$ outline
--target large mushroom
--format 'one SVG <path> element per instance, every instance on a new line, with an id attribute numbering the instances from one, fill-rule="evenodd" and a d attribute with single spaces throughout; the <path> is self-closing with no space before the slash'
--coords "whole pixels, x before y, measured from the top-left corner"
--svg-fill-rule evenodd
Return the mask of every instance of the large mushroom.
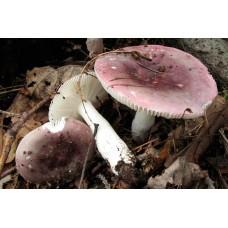
<path id="1" fill-rule="evenodd" d="M 72 78 L 64 83 L 59 89 L 52 101 L 49 110 L 49 120 L 53 125 L 57 122 L 63 117 L 73 117 L 77 119 L 83 119 L 90 127 L 94 133 L 97 147 L 102 157 L 108 161 L 114 173 L 118 175 L 118 170 L 116 169 L 118 164 L 133 164 L 133 160 L 130 151 L 127 146 L 124 142 L 116 133 L 112 127 L 95 108 L 99 105 L 100 101 L 104 100 L 107 96 L 107 94 L 97 79 L 92 71 L 87 74 L 77 75 Z"/>
<path id="2" fill-rule="evenodd" d="M 106 91 L 119 102 L 135 110 L 136 114 L 132 123 L 132 136 L 138 142 L 143 141 L 146 137 L 149 130 L 155 121 L 155 116 L 161 116 L 167 118 L 181 118 L 188 119 L 202 116 L 209 105 L 217 94 L 217 87 L 213 77 L 209 74 L 208 70 L 198 59 L 187 53 L 174 48 L 157 45 L 142 45 L 140 46 L 126 47 L 113 52 L 108 53 L 97 58 L 94 69 L 97 77 L 100 81 Z"/>
<path id="3" fill-rule="evenodd" d="M 94 139 L 90 128 L 82 122 L 71 118 L 62 119 L 55 127 L 49 122 L 33 130 L 22 139 L 16 151 L 16 167 L 21 176 L 26 180 L 33 183 L 60 182 L 64 183 L 70 181 L 81 174 L 84 162 L 88 153 L 90 157 L 95 147 Z"/>

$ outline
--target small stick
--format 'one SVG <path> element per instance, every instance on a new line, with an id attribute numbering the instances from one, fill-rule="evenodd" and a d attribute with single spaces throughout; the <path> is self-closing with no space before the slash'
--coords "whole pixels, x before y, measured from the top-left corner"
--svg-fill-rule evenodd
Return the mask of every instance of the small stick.
<path id="1" fill-rule="evenodd" d="M 79 187 L 77 188 L 81 189 L 82 184 L 85 174 L 86 166 L 88 161 L 89 155 L 92 149 L 92 142 L 91 142 L 87 151 L 85 160 L 84 161 L 83 168 L 81 174 L 79 185 Z M 95 135 L 96 136 L 99 125 L 98 124 L 94 124 L 94 128 L 95 126 L 93 136 L 95 139 Z"/>
<path id="2" fill-rule="evenodd" d="M 221 134 L 223 141 L 223 142 L 225 149 L 225 153 L 227 156 L 228 152 L 228 140 L 225 134 L 225 133 L 224 129 L 226 129 L 226 128 L 223 128 L 219 129 L 219 131 L 220 135 Z"/>
<path id="3" fill-rule="evenodd" d="M 4 87 L 0 88 L 0 91 L 6 90 L 14 88 L 18 88 L 18 87 L 22 88 L 25 86 L 23 85 L 16 85 L 14 86 Z"/>
<path id="4" fill-rule="evenodd" d="M 3 189 L 3 185 L 8 182 L 11 181 L 12 178 L 11 175 L 7 175 L 9 176 L 6 176 L 0 180 L 0 189 Z"/>
<path id="5" fill-rule="evenodd" d="M 1 110 L 0 109 L 0 114 L 4 114 L 10 116 L 21 116 L 21 114 L 13 113 Z"/>
<path id="6" fill-rule="evenodd" d="M 228 185 L 226 181 L 224 179 L 222 175 L 220 170 L 218 169 L 216 169 L 218 173 L 220 179 L 225 189 L 228 189 Z"/>
<path id="7" fill-rule="evenodd" d="M 12 173 L 16 170 L 16 167 L 14 166 L 12 167 L 7 170 L 6 170 L 3 172 L 2 173 L 0 176 L 0 180 L 1 179 Z"/>
<path id="8" fill-rule="evenodd" d="M 111 189 L 111 186 L 104 175 L 100 173 L 100 174 L 97 175 L 97 176 L 102 182 L 105 187 L 105 189 Z"/>
<path id="9" fill-rule="evenodd" d="M 224 129 L 219 129 L 219 132 L 227 144 L 228 144 L 228 140 L 225 135 Z"/>
<path id="10" fill-rule="evenodd" d="M 160 73 L 164 73 L 159 71 L 158 71 L 154 69 L 152 69 L 143 65 L 144 64 L 138 63 L 137 62 L 138 65 L 148 70 L 153 72 L 154 73 L 158 73 L 156 74 Z"/>
<path id="11" fill-rule="evenodd" d="M 16 88 L 18 89 L 14 89 L 7 91 L 0 91 L 0 95 L 7 94 L 7 93 L 16 92 L 22 89 L 20 88 Z"/>
<path id="12" fill-rule="evenodd" d="M 143 144 L 140 145 L 132 149 L 132 151 L 135 151 L 144 147 L 150 144 L 151 143 L 155 142 L 160 139 L 156 138 L 153 138 L 155 139 L 152 139 Z"/>

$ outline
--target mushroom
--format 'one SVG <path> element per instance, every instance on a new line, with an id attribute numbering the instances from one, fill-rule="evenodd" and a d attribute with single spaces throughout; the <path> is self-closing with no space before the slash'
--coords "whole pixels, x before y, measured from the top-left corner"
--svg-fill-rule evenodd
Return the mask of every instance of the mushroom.
<path id="1" fill-rule="evenodd" d="M 134 119 L 132 123 L 132 135 L 134 140 L 138 142 L 145 140 L 151 127 L 155 121 L 155 116 L 161 116 L 167 118 L 180 118 L 189 119 L 202 116 L 207 108 L 218 93 L 216 84 L 213 78 L 209 73 L 207 68 L 196 58 L 189 54 L 180 50 L 174 48 L 157 45 L 142 45 L 123 48 L 113 52 L 108 53 L 97 58 L 94 68 L 97 77 L 100 81 L 106 91 L 119 102 L 128 106 L 136 111 Z"/>
<path id="2" fill-rule="evenodd" d="M 90 157 L 95 146 L 94 138 L 90 129 L 87 125 L 82 122 L 72 118 L 63 118 L 58 124 L 54 126 L 49 122 L 29 132 L 21 141 L 16 151 L 16 167 L 21 176 L 26 180 L 30 182 L 40 184 L 38 183 L 66 182 L 70 181 L 81 174 L 84 162 L 88 152 Z"/>
<path id="3" fill-rule="evenodd" d="M 89 52 L 89 57 L 92 58 L 98 54 L 102 53 L 104 49 L 103 40 L 102 38 L 88 38 L 86 41 L 86 45 Z"/>
<path id="4" fill-rule="evenodd" d="M 77 75 L 72 78 L 64 83 L 59 89 L 52 101 L 49 110 L 49 121 L 54 124 L 59 121 L 63 117 L 73 117 L 79 119 L 83 118 L 88 125 L 89 125 L 95 136 L 96 143 L 98 150 L 104 159 L 108 161 L 114 173 L 118 175 L 117 165 L 121 163 L 126 164 L 132 164 L 133 160 L 130 151 L 127 146 L 124 142 L 116 133 L 110 124 L 98 112 L 95 108 L 99 105 L 99 101 L 100 101 L 107 97 L 107 94 L 103 88 L 100 83 L 96 78 L 92 71 L 87 74 Z"/>

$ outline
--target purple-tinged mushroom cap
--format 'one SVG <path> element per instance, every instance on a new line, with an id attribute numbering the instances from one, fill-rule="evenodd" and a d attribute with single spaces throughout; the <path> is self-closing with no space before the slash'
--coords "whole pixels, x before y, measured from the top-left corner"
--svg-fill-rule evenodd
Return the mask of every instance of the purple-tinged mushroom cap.
<path id="1" fill-rule="evenodd" d="M 177 49 L 158 45 L 139 46 L 127 47 L 119 50 L 127 53 L 109 53 L 98 58 L 95 63 L 95 72 L 98 78 L 107 92 L 120 102 L 135 110 L 144 112 L 154 116 L 162 116 L 166 118 L 185 118 L 185 119 L 198 117 L 203 115 L 205 110 L 217 94 L 217 87 L 213 77 L 209 74 L 208 70 L 198 59 L 187 53 Z"/>
<path id="2" fill-rule="evenodd" d="M 83 123 L 72 118 L 62 119 L 58 125 L 53 127 L 49 122 L 32 131 L 23 138 L 18 147 L 16 153 L 16 166 L 19 173 L 26 180 L 33 183 L 58 182 L 66 182 L 71 180 L 81 174 L 83 164 L 88 150 L 91 148 L 91 152 L 94 148 L 94 141 L 92 133 L 89 127 Z"/>
<path id="3" fill-rule="evenodd" d="M 150 45 L 146 46 L 139 46 L 123 48 L 122 51 L 131 51 L 138 52 L 147 58 L 142 58 L 129 54 L 111 53 L 98 58 L 95 64 L 95 71 L 98 78 L 106 90 L 115 98 L 126 105 L 136 110 L 144 110 L 152 114 L 159 116 L 163 116 L 167 118 L 192 118 L 203 115 L 205 108 L 214 98 L 217 94 L 217 87 L 215 81 L 209 73 L 207 68 L 197 59 L 191 55 L 178 49 L 156 45 Z M 186 111 L 188 109 L 192 110 L 190 112 Z"/>

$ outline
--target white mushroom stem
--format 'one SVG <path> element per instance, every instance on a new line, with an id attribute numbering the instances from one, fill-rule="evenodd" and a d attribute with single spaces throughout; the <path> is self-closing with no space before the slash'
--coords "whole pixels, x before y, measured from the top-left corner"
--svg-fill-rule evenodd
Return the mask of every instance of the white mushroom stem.
<path id="1" fill-rule="evenodd" d="M 145 111 L 137 111 L 133 120 L 131 129 L 133 138 L 136 142 L 140 143 L 144 141 L 148 135 L 150 128 L 154 125 L 155 121 L 155 117 L 149 114 Z"/>
<path id="2" fill-rule="evenodd" d="M 78 111 L 79 113 L 90 127 L 93 132 L 97 129 L 95 129 L 95 124 L 99 125 L 98 126 L 97 131 L 95 135 L 96 143 L 98 150 L 104 159 L 105 159 L 109 162 L 113 172 L 118 175 L 118 173 L 116 169 L 116 165 L 121 161 L 125 163 L 129 164 L 133 163 L 131 153 L 127 146 L 124 142 L 116 133 L 108 122 L 108 121 L 103 118 L 94 107 L 90 101 L 85 101 L 78 106 Z"/>

